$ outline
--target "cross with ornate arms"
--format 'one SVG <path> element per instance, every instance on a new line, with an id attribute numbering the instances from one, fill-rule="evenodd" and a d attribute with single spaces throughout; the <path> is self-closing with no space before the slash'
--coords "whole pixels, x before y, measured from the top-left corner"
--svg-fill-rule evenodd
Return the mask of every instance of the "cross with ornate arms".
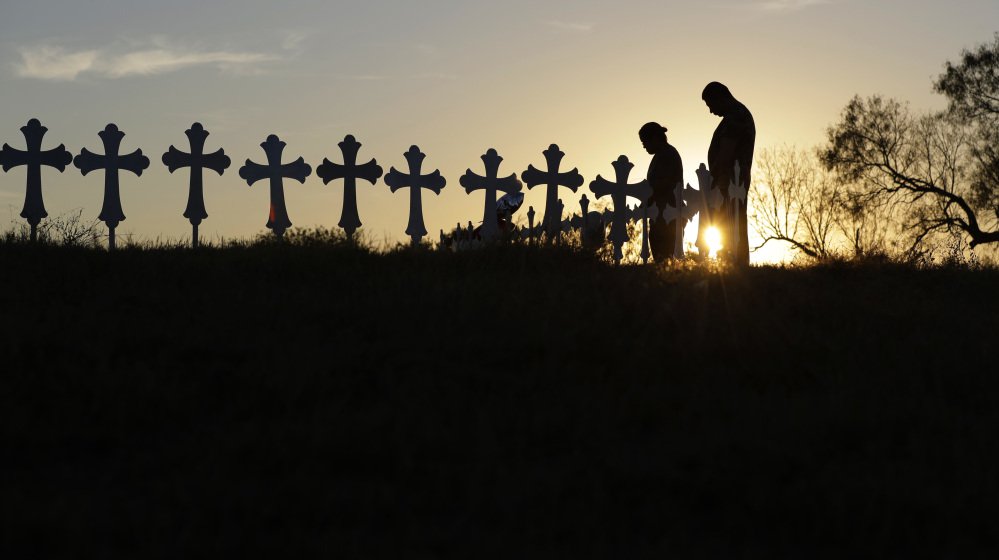
<path id="1" fill-rule="evenodd" d="M 115 229 L 120 222 L 125 220 L 121 204 L 119 188 L 119 170 L 131 171 L 138 176 L 150 165 L 150 161 L 140 149 L 126 155 L 119 155 L 120 144 L 125 134 L 112 122 L 102 131 L 98 133 L 104 144 L 105 155 L 92 154 L 85 147 L 74 159 L 73 163 L 85 175 L 92 171 L 99 169 L 105 169 L 105 181 L 104 198 L 101 212 L 98 218 L 106 223 L 109 230 L 109 250 L 115 250 Z"/>
<path id="2" fill-rule="evenodd" d="M 5 143 L 0 154 L 0 161 L 5 172 L 22 165 L 26 166 L 27 176 L 25 201 L 20 216 L 27 220 L 31 229 L 31 241 L 37 240 L 37 227 L 41 220 L 48 215 L 44 206 L 42 192 L 41 169 L 42 165 L 53 167 L 62 172 L 72 162 L 73 156 L 62 143 L 56 148 L 45 151 L 41 150 L 42 139 L 48 129 L 40 124 L 39 120 L 34 118 L 29 120 L 26 126 L 20 128 L 26 140 L 26 151 L 17 150 Z"/>
<path id="3" fill-rule="evenodd" d="M 521 174 L 521 178 L 528 189 L 543 184 L 547 186 L 545 214 L 543 220 L 544 227 L 550 238 L 557 236 L 560 229 L 561 215 L 557 214 L 558 208 L 558 186 L 570 188 L 574 193 L 585 182 L 582 176 L 575 167 L 571 171 L 560 173 L 559 170 L 561 161 L 565 154 L 559 148 L 557 144 L 553 144 L 543 153 L 547 163 L 548 171 L 541 171 L 531 165 Z"/>
<path id="4" fill-rule="evenodd" d="M 469 194 L 477 190 L 485 190 L 485 196 L 484 215 L 480 234 L 483 240 L 491 240 L 500 232 L 497 220 L 497 190 L 508 194 L 519 192 L 521 188 L 521 183 L 514 174 L 504 178 L 498 178 L 498 169 L 503 159 L 495 149 L 490 148 L 481 158 L 485 164 L 486 176 L 475 175 L 469 168 L 459 181 Z"/>
<path id="5" fill-rule="evenodd" d="M 203 168 L 209 168 L 221 176 L 231 163 L 230 158 L 224 154 L 224 150 L 220 149 L 213 153 L 205 155 L 203 152 L 206 139 L 209 134 L 200 123 L 195 122 L 185 133 L 189 140 L 191 152 L 186 154 L 171 145 L 168 151 L 162 155 L 162 161 L 168 168 L 171 173 L 182 167 L 190 167 L 189 197 L 183 216 L 189 219 L 192 226 L 192 246 L 196 248 L 199 244 L 198 229 L 202 220 L 208 216 L 205 206 L 203 192 Z"/>
<path id="6" fill-rule="evenodd" d="M 646 265 L 651 255 L 651 250 L 649 236 L 650 221 L 660 214 L 658 207 L 654 203 L 648 207 L 643 203 L 630 211 L 633 220 L 640 222 L 642 226 L 642 232 L 640 256 Z"/>
<path id="7" fill-rule="evenodd" d="M 417 146 L 413 145 L 404 155 L 409 165 L 409 174 L 403 174 L 392 167 L 383 180 L 390 188 L 393 193 L 402 188 L 410 188 L 410 214 L 406 234 L 411 236 L 413 245 L 418 245 L 427 232 L 424 224 L 422 206 L 422 189 L 427 189 L 439 195 L 446 184 L 446 179 L 442 177 L 439 170 L 426 175 L 421 175 L 422 164 L 426 156 Z"/>
<path id="8" fill-rule="evenodd" d="M 317 175 L 327 184 L 334 180 L 344 179 L 344 191 L 342 212 L 338 225 L 346 231 L 348 238 L 352 238 L 355 231 L 362 225 L 358 213 L 356 198 L 356 180 L 359 178 L 375 184 L 382 175 L 383 171 L 374 158 L 365 164 L 358 166 L 356 162 L 359 150 L 362 145 L 351 135 L 347 135 L 343 141 L 338 144 L 342 152 L 344 165 L 336 164 L 325 158 L 316 171 Z"/>
<path id="9" fill-rule="evenodd" d="M 731 234 L 732 240 L 731 247 L 731 254 L 737 254 L 741 241 L 741 233 L 740 220 L 741 214 L 740 209 L 745 202 L 748 192 L 746 186 L 742 184 L 740 164 L 737 160 L 734 164 L 734 172 L 728 190 L 728 194 L 732 207 Z"/>
<path id="10" fill-rule="evenodd" d="M 705 259 L 710 253 L 706 240 L 706 229 L 713 224 L 713 213 L 724 201 L 724 197 L 719 188 L 713 187 L 713 177 L 703 162 L 695 172 L 698 182 L 698 196 L 692 199 L 688 198 L 688 202 L 695 201 L 697 209 L 700 213 L 696 245 L 698 249 L 698 259 Z"/>
<path id="11" fill-rule="evenodd" d="M 651 188 L 646 180 L 632 184 L 628 184 L 628 178 L 634 166 L 625 155 L 621 155 L 612 165 L 616 172 L 616 182 L 610 182 L 598 175 L 596 179 L 590 183 L 590 189 L 598 199 L 609 194 L 613 204 L 613 221 L 610 238 L 614 245 L 614 260 L 619 263 L 623 257 L 622 246 L 624 242 L 628 241 L 627 226 L 629 219 L 626 200 L 629 196 L 641 200 L 646 200 L 651 194 Z"/>
<path id="12" fill-rule="evenodd" d="M 663 218 L 667 223 L 673 220 L 675 224 L 673 258 L 680 260 L 684 258 L 683 244 L 682 239 L 685 226 L 699 211 L 697 200 L 700 196 L 700 192 L 687 185 L 685 189 L 683 182 L 678 182 L 674 188 L 674 198 L 677 206 L 666 206 L 662 212 Z"/>
<path id="13" fill-rule="evenodd" d="M 695 173 L 698 180 L 698 189 L 703 199 L 698 207 L 702 209 L 713 210 L 718 208 L 724 201 L 724 197 L 719 188 L 713 186 L 713 179 L 711 174 L 704 163 L 701 163 Z"/>
<path id="14" fill-rule="evenodd" d="M 239 176 L 248 182 L 249 187 L 257 181 L 265 178 L 269 179 L 270 189 L 270 211 L 266 227 L 270 229 L 280 238 L 292 224 L 289 218 L 285 202 L 283 182 L 284 178 L 294 179 L 304 184 L 305 180 L 312 172 L 311 166 L 305 163 L 304 158 L 300 157 L 294 162 L 287 164 L 282 164 L 281 159 L 286 143 L 280 140 L 277 136 L 272 134 L 267 137 L 266 141 L 260 144 L 266 154 L 268 163 L 264 165 L 258 164 L 248 159 L 239 171 Z"/>

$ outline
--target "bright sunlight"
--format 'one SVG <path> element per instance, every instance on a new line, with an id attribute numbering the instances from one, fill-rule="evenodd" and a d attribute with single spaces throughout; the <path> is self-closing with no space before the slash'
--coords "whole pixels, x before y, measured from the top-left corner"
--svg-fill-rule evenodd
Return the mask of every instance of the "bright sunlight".
<path id="1" fill-rule="evenodd" d="M 705 237 L 709 252 L 709 258 L 717 258 L 718 252 L 723 248 L 721 234 L 717 227 L 712 226 L 705 229 Z"/>

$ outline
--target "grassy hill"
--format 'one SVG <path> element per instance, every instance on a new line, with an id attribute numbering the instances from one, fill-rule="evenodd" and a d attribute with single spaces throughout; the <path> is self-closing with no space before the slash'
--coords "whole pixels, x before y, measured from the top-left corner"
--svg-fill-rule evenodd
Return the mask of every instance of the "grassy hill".
<path id="1" fill-rule="evenodd" d="M 324 555 L 330 557 L 779 557 L 906 554 L 965 557 L 999 549 L 994 523 L 999 518 L 998 381 L 999 271 L 843 263 L 809 268 L 613 267 L 569 251 L 509 247 L 455 254 L 402 250 L 379 255 L 343 244 L 259 245 L 222 250 L 132 249 L 116 253 L 10 243 L 0 246 L 0 428 L 1 532 L 5 558 L 103 556 L 146 558 Z"/>

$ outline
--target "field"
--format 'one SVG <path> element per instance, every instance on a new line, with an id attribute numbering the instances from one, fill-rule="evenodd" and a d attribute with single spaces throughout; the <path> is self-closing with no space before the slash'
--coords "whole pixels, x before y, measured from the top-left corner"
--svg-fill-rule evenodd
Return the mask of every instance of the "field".
<path id="1" fill-rule="evenodd" d="M 711 267 L 613 267 L 572 251 L 509 247 L 455 254 L 403 249 L 380 255 L 344 244 L 258 245 L 219 250 L 127 249 L 116 253 L 10 243 L 0 246 L 0 347 L 4 359 L 0 379 L 0 536 L 5 558 L 315 556 L 356 558 L 789 557 L 897 556 L 980 557 L 999 551 L 999 366 L 999 269 L 922 268 L 879 262 L 732 271 Z"/>

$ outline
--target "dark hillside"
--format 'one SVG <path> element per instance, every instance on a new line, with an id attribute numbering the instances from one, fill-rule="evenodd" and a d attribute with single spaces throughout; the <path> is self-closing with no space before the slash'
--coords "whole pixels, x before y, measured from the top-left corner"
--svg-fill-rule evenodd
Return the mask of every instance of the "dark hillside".
<path id="1" fill-rule="evenodd" d="M 383 255 L 340 247 L 263 246 L 222 250 L 125 250 L 113 255 L 88 250 L 7 245 L 0 248 L 0 449 L 0 533 L 6 558 L 109 556 L 154 558 L 324 555 L 328 557 L 582 557 L 697 556 L 840 557 L 845 554 L 966 556 L 999 549 L 994 523 L 999 517 L 999 366 L 999 270 L 918 269 L 885 264 L 753 269 L 741 272 L 608 266 L 572 253 L 511 248 L 457 254 L 401 251 Z"/>

